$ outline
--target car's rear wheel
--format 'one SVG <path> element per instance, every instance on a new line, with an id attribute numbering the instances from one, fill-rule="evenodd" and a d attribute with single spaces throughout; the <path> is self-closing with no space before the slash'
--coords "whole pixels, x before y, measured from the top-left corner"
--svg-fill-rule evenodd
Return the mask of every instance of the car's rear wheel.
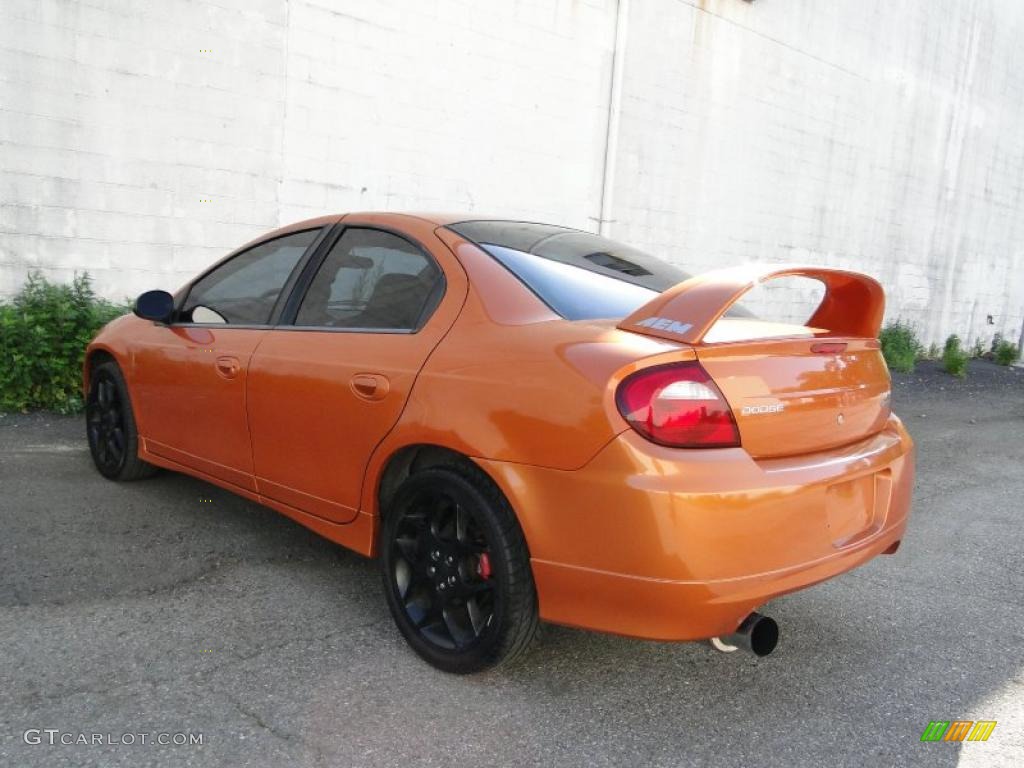
<path id="1" fill-rule="evenodd" d="M 525 540 L 509 503 L 482 472 L 472 467 L 433 467 L 411 475 L 397 490 L 382 523 L 380 535 L 381 569 L 387 601 L 398 628 L 415 651 L 428 662 L 444 671 L 462 674 L 480 671 L 515 659 L 529 647 L 538 630 L 537 600 Z"/>
<path id="2" fill-rule="evenodd" d="M 126 384 L 118 366 L 113 360 L 96 365 L 91 374 L 89 391 L 86 402 L 86 422 L 89 447 L 96 468 L 105 478 L 123 481 L 141 479 L 153 475 L 157 468 L 138 458 L 138 434 Z"/>

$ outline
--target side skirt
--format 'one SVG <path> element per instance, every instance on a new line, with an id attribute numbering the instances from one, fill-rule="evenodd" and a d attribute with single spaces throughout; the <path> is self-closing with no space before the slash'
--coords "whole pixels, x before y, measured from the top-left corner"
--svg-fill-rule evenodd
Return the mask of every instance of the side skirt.
<path id="1" fill-rule="evenodd" d="M 373 556 L 376 530 L 376 522 L 373 516 L 360 510 L 352 522 L 343 524 L 329 521 L 283 503 L 261 495 L 250 490 L 155 454 L 150 453 L 140 446 L 139 457 L 143 460 L 154 465 L 200 479 L 281 513 L 329 540 L 365 556 Z"/>

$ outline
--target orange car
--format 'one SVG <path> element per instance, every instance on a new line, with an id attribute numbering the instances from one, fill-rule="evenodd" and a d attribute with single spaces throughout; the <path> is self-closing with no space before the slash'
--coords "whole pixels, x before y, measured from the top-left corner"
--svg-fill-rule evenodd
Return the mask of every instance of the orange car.
<path id="1" fill-rule="evenodd" d="M 400 631 L 420 656 L 445 671 L 472 672 L 515 657 L 529 645 L 541 620 L 643 638 L 689 640 L 713 638 L 721 649 L 743 646 L 762 656 L 775 646 L 778 628 L 754 610 L 773 598 L 838 575 L 898 546 L 905 530 L 913 479 L 912 440 L 890 409 L 890 379 L 876 339 L 883 312 L 883 289 L 868 276 L 832 269 L 775 266 L 728 269 L 692 277 L 642 252 L 588 233 L 539 223 L 373 213 L 316 218 L 274 231 L 234 252 L 175 294 L 152 290 L 139 297 L 134 312 L 107 325 L 88 348 L 84 371 L 89 445 L 98 471 L 116 481 L 140 478 L 160 467 L 186 472 L 278 510 L 338 544 L 379 559 L 386 599 Z M 793 274 L 824 282 L 824 299 L 804 326 L 761 321 L 735 305 L 758 282 Z"/>

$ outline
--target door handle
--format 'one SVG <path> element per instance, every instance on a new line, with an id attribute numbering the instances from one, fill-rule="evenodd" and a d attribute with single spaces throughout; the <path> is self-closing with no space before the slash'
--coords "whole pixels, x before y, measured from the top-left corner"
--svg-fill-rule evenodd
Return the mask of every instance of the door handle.
<path id="1" fill-rule="evenodd" d="M 355 395 L 365 400 L 374 401 L 383 399 L 388 394 L 390 387 L 389 382 L 387 378 L 378 374 L 368 374 L 364 373 L 354 375 L 350 381 L 350 386 Z"/>
<path id="2" fill-rule="evenodd" d="M 240 369 L 240 364 L 238 358 L 227 356 L 217 357 L 216 364 L 217 373 L 224 378 L 231 379 L 236 377 Z"/>

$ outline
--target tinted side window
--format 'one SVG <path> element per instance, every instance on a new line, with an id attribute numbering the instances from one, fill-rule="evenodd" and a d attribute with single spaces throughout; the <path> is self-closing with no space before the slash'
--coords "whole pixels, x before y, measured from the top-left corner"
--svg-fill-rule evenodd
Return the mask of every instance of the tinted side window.
<path id="1" fill-rule="evenodd" d="M 187 322 L 263 325 L 269 322 L 272 311 L 284 285 L 304 253 L 320 232 L 317 228 L 283 236 L 250 248 L 203 277 L 192 287 L 182 311 L 182 319 Z"/>
<path id="2" fill-rule="evenodd" d="M 346 230 L 327 256 L 312 282 L 298 311 L 295 325 L 366 329 L 412 330 L 420 327 L 440 298 L 442 283 L 440 269 L 420 249 L 398 236 L 379 230 L 352 228 Z"/>

